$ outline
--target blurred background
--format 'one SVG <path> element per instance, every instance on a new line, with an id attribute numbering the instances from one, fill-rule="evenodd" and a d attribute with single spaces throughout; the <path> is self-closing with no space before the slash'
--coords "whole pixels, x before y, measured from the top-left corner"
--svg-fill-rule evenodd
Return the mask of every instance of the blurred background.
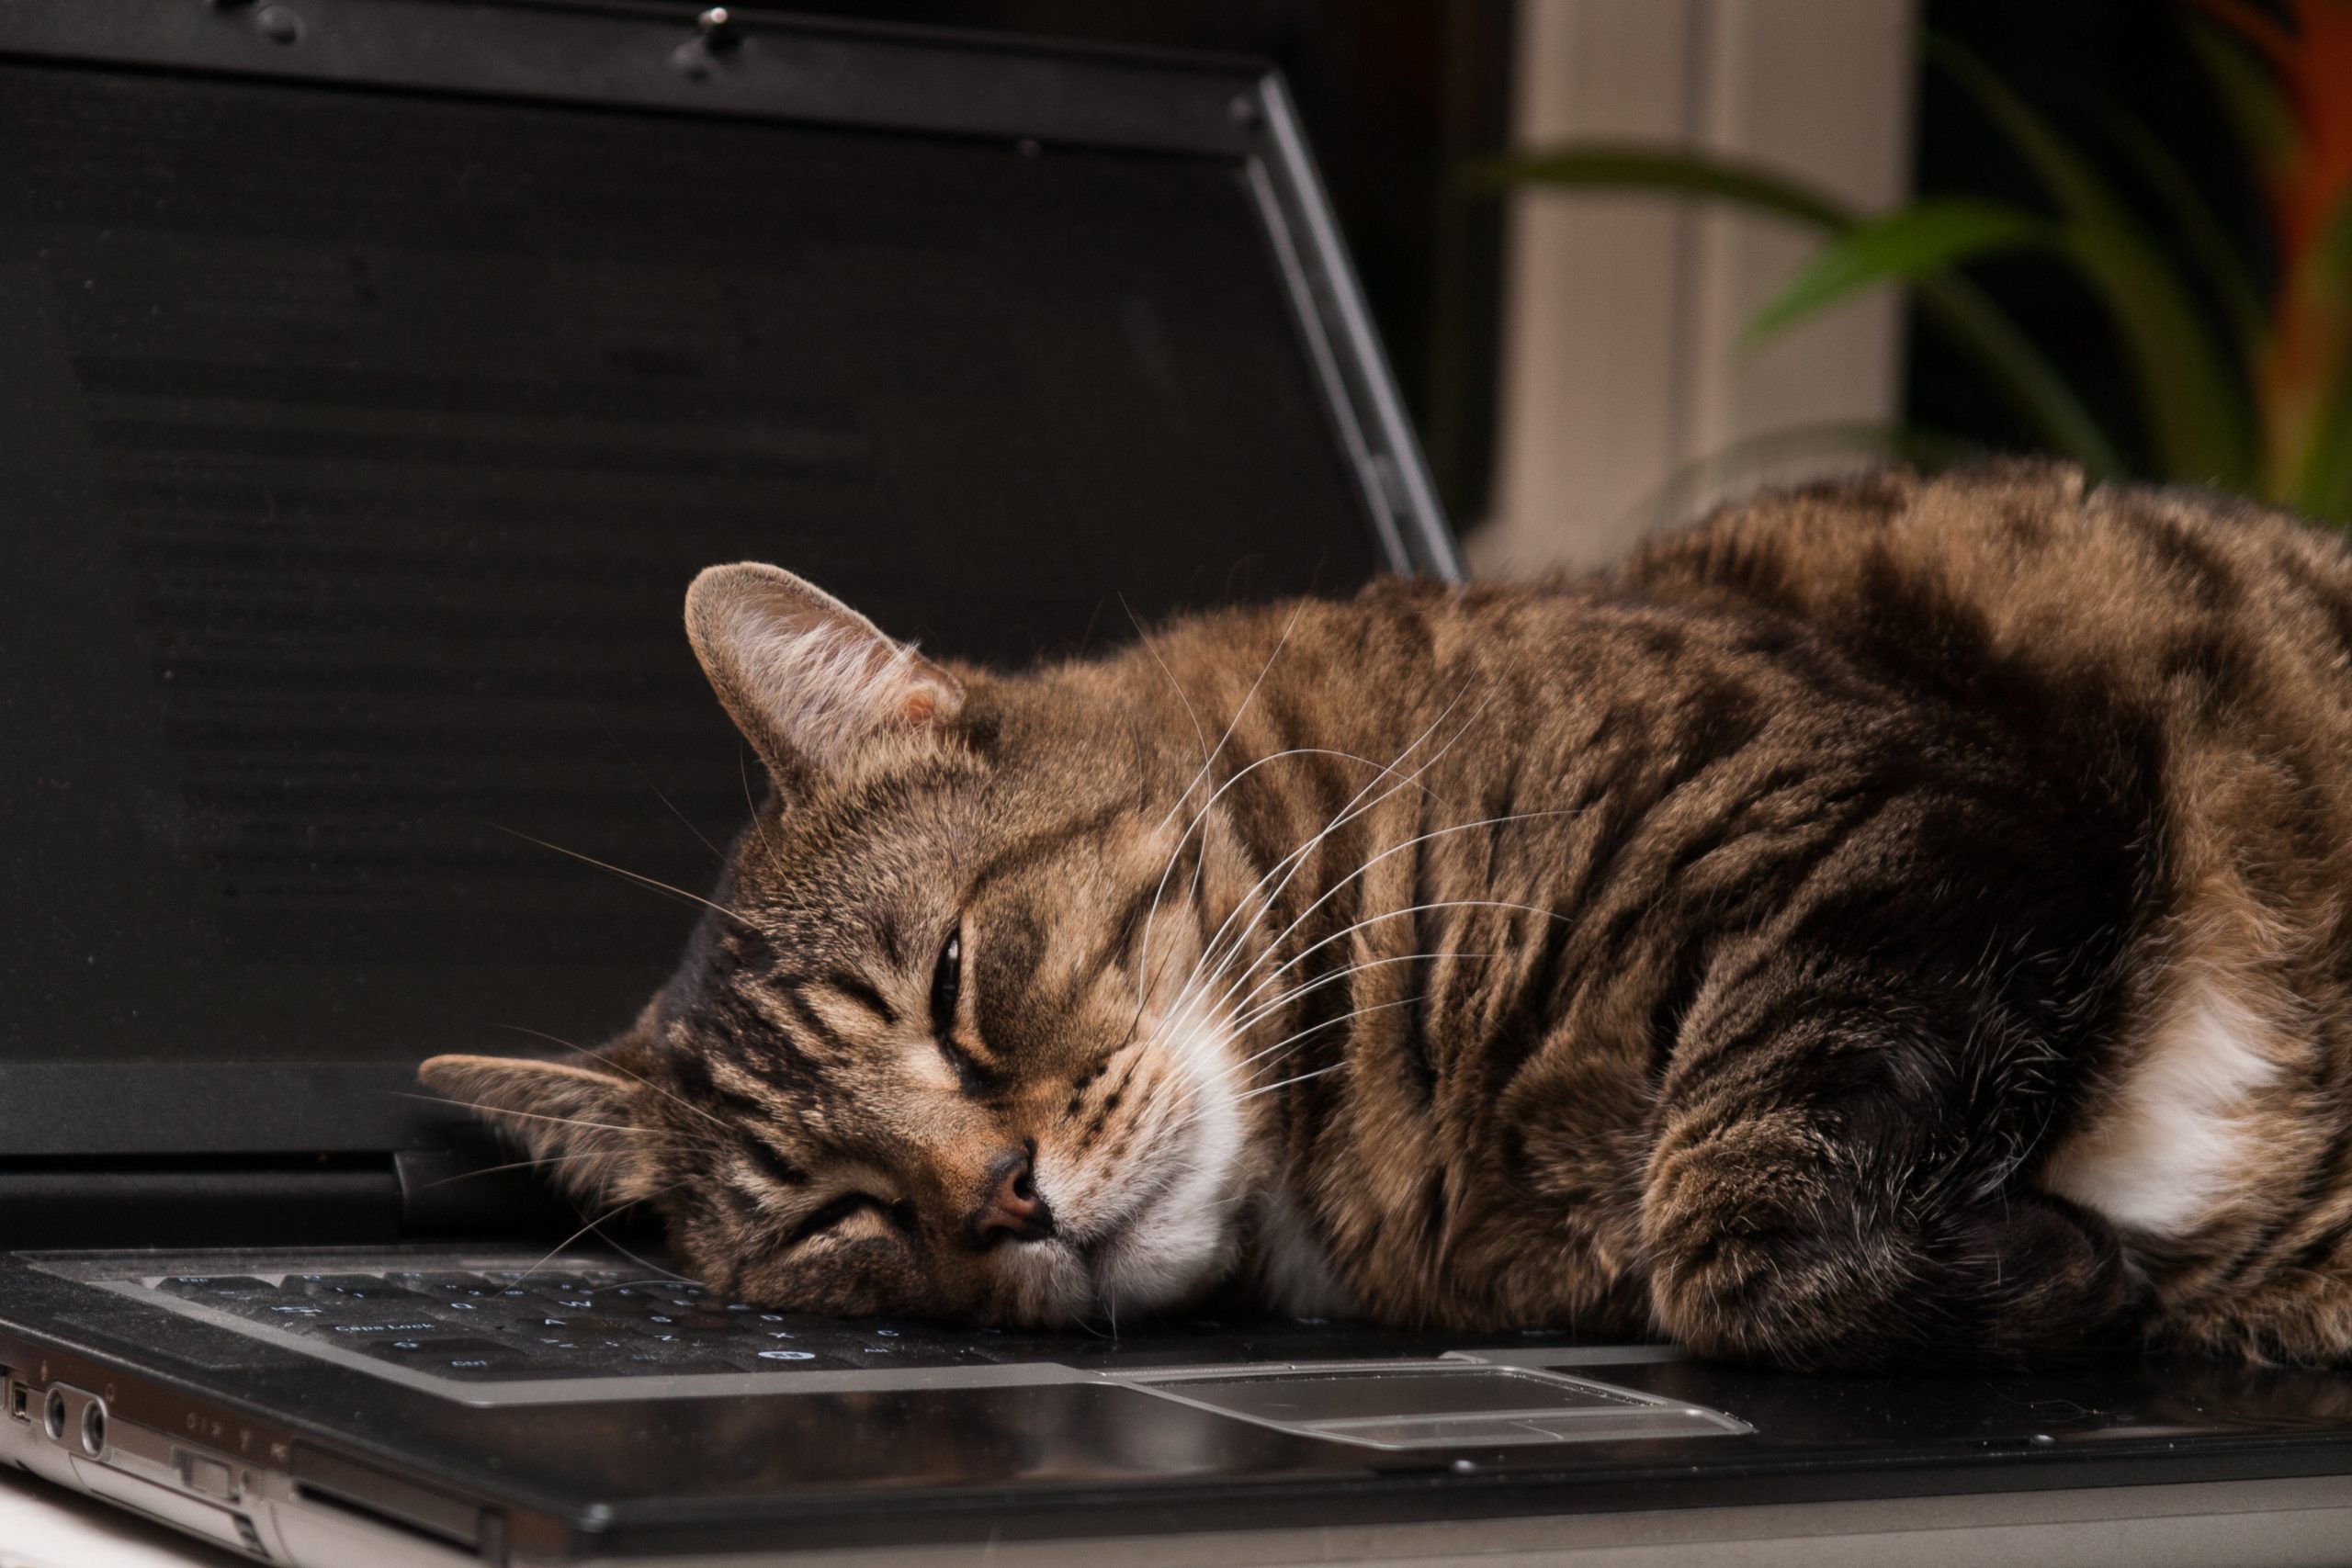
<path id="1" fill-rule="evenodd" d="M 1933 466 L 1990 450 L 2056 451 L 2097 472 L 2211 484 L 2345 523 L 2352 506 L 2352 0 L 1160 0 L 1110 7 L 1086 0 L 829 0 L 787 10 L 1265 55 L 1288 73 L 1448 506 L 1480 571 L 1515 575 L 1610 559 L 1643 535 L 1758 485 L 1899 458 Z"/>

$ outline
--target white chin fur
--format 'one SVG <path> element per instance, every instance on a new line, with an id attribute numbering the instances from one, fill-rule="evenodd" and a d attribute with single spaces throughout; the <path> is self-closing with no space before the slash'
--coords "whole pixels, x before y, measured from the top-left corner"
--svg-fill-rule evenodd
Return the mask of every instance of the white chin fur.
<path id="1" fill-rule="evenodd" d="M 1008 1306 L 1016 1321 L 1023 1323 L 1066 1324 L 1083 1320 L 1090 1309 L 1094 1291 L 1086 1263 L 1075 1247 L 1047 1244 L 1006 1248 L 1001 1266 L 1011 1273 L 1011 1289 L 999 1300 Z"/>
<path id="2" fill-rule="evenodd" d="M 1207 1287 L 1231 1265 L 1238 1244 L 1236 1182 L 1247 1135 L 1232 1069 L 1234 1042 L 1228 1031 L 1215 1022 L 1203 1022 L 1175 1032 L 1164 1045 L 1175 1068 L 1159 1117 L 1166 1119 L 1141 1161 L 1149 1185 L 1148 1197 L 1092 1254 L 1096 1309 L 1114 1319 L 1121 1314 L 1139 1314 L 1180 1303 Z"/>

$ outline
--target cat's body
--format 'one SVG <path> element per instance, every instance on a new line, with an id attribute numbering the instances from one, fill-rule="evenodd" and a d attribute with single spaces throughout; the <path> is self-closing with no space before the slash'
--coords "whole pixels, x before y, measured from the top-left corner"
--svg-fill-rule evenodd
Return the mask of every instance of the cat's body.
<path id="1" fill-rule="evenodd" d="M 1120 654 L 1006 679 L 933 667 L 782 574 L 732 567 L 698 583 L 688 623 L 715 685 L 778 780 L 679 976 L 629 1035 L 568 1068 L 445 1058 L 431 1081 L 503 1115 L 586 1191 L 659 1206 L 687 1264 L 724 1288 L 796 1305 L 1066 1322 L 1147 1311 L 1233 1288 L 1286 1310 L 1422 1324 L 1668 1332 L 1705 1350 L 1805 1365 L 2015 1363 L 2132 1337 L 2306 1360 L 2352 1356 L 2352 553 L 2292 521 L 2159 491 L 2094 491 L 2057 468 L 2013 468 L 1927 484 L 1900 475 L 1771 499 L 1664 542 L 1605 580 L 1544 589 L 1412 586 L 1181 621 Z"/>

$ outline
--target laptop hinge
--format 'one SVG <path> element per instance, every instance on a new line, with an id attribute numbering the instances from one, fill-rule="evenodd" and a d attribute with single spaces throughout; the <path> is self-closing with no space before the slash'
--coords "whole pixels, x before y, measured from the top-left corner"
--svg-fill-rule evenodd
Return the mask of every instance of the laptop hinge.
<path id="1" fill-rule="evenodd" d="M 577 1228 L 581 1218 L 529 1169 L 517 1166 L 494 1141 L 484 1138 L 456 1146 L 401 1151 L 392 1156 L 400 1203 L 399 1224 L 403 1238 L 481 1237 L 540 1234 L 559 1225 L 564 1233 Z"/>
<path id="2" fill-rule="evenodd" d="M 505 1156 L 485 1139 L 471 1147 L 312 1156 L 100 1156 L 0 1159 L 0 1244 L 12 1248 L 348 1245 L 377 1246 L 409 1240 L 531 1235 L 576 1228 L 579 1219 L 524 1171 L 495 1168 Z"/>
<path id="3" fill-rule="evenodd" d="M 0 1235 L 10 1248 L 251 1246 L 340 1242 L 381 1244 L 399 1239 L 400 1187 L 389 1157 L 339 1156 L 256 1164 L 165 1157 L 135 1160 L 109 1158 L 0 1161 Z"/>

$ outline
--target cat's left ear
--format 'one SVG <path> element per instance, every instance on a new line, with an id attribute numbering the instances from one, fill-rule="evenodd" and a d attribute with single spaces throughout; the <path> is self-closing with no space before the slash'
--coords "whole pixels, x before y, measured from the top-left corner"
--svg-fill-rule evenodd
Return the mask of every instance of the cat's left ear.
<path id="1" fill-rule="evenodd" d="M 706 569 L 688 590 L 684 617 L 690 640 L 724 707 L 783 786 L 837 771 L 859 750 L 881 736 L 925 733 L 951 719 L 964 704 L 963 687 L 952 674 L 887 635 L 849 606 L 790 573 L 768 565 L 748 562 Z"/>
<path id="2" fill-rule="evenodd" d="M 421 1081 L 435 1093 L 472 1109 L 513 1136 L 567 1190 L 586 1202 L 623 1203 L 650 1196 L 658 1179 L 645 1150 L 651 1130 L 640 1121 L 641 1085 L 605 1067 L 591 1054 L 561 1061 L 451 1055 L 431 1057 L 418 1069 Z"/>

